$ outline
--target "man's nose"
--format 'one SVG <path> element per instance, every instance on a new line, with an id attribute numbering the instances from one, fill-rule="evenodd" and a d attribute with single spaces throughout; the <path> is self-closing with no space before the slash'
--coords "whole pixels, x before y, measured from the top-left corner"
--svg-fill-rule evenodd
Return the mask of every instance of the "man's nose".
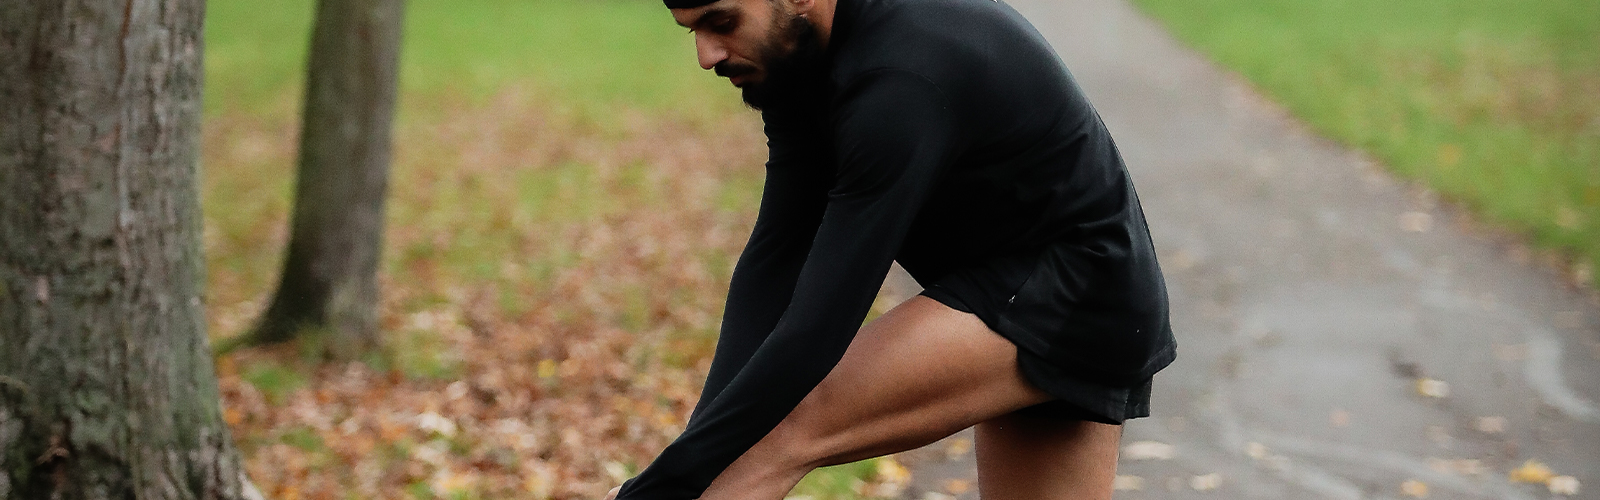
<path id="1" fill-rule="evenodd" d="M 722 45 L 710 37 L 700 33 L 696 33 L 696 46 L 699 65 L 704 69 L 710 70 L 717 64 L 728 58 L 728 52 Z"/>

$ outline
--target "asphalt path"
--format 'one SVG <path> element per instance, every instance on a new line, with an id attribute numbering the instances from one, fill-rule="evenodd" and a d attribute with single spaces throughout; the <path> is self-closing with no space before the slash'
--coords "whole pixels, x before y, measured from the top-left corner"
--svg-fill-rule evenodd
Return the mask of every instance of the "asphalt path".
<path id="1" fill-rule="evenodd" d="M 1594 294 L 1571 286 L 1573 280 L 1512 237 L 1485 226 L 1424 190 L 1398 180 L 1368 157 L 1319 137 L 1239 79 L 1182 45 L 1122 0 L 1008 0 L 1047 36 L 1107 122 L 1134 176 L 1168 282 L 1179 346 L 1178 361 L 1156 377 L 1152 418 L 1133 420 L 1126 428 L 1117 499 L 1243 498 L 1282 499 L 1503 499 L 1600 498 L 1600 308 Z M 898 457 L 913 473 L 903 499 L 977 499 L 970 432 Z M 1546 484 L 1512 481 L 1514 470 L 1531 481 L 1557 475 L 1556 491 L 1577 483 L 1577 495 L 1558 495 Z M 888 283 L 906 295 L 917 291 L 901 274 Z"/>

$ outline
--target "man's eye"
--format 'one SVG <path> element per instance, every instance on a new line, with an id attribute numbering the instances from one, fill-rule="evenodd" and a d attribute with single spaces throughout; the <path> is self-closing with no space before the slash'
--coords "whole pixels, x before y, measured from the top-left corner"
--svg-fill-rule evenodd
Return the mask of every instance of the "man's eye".
<path id="1" fill-rule="evenodd" d="M 726 20 L 724 21 L 720 21 L 712 24 L 709 28 L 712 31 L 721 34 L 731 33 L 736 28 L 737 23 L 731 20 Z"/>

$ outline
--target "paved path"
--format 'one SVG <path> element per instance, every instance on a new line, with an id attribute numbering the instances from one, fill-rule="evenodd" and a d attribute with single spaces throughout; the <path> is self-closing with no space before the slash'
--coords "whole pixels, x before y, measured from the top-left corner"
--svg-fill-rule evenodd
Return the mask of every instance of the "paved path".
<path id="1" fill-rule="evenodd" d="M 1583 491 L 1572 498 L 1600 498 L 1600 309 L 1592 296 L 1575 290 L 1511 239 L 1485 236 L 1493 231 L 1470 227 L 1460 213 L 1397 181 L 1362 156 L 1317 137 L 1237 80 L 1182 46 L 1120 0 L 1008 0 L 1040 27 L 1063 57 L 1108 123 L 1135 177 L 1168 280 L 1180 345 L 1178 361 L 1155 379 L 1155 417 L 1130 423 L 1123 444 L 1150 440 L 1171 446 L 1171 459 L 1135 461 L 1125 449 L 1120 474 L 1139 477 L 1140 489 L 1117 492 L 1120 499 L 1219 498 L 1308 499 L 1408 498 L 1401 485 L 1411 479 L 1426 485 L 1429 499 L 1551 499 L 1546 486 L 1510 483 L 1507 473 L 1533 458 L 1579 480 Z M 901 457 L 915 472 L 905 498 L 928 499 L 975 484 L 971 453 L 951 439 Z M 1419 378 L 1447 383 L 1449 393 L 1440 399 L 1419 394 Z"/>

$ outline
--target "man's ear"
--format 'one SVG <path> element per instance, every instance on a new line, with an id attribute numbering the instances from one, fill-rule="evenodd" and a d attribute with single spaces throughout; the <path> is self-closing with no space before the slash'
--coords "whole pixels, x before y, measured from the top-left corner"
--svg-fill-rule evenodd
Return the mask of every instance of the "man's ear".
<path id="1" fill-rule="evenodd" d="M 777 0 L 779 1 L 788 2 L 795 10 L 796 14 L 804 16 L 813 10 L 816 5 L 816 0 Z"/>

